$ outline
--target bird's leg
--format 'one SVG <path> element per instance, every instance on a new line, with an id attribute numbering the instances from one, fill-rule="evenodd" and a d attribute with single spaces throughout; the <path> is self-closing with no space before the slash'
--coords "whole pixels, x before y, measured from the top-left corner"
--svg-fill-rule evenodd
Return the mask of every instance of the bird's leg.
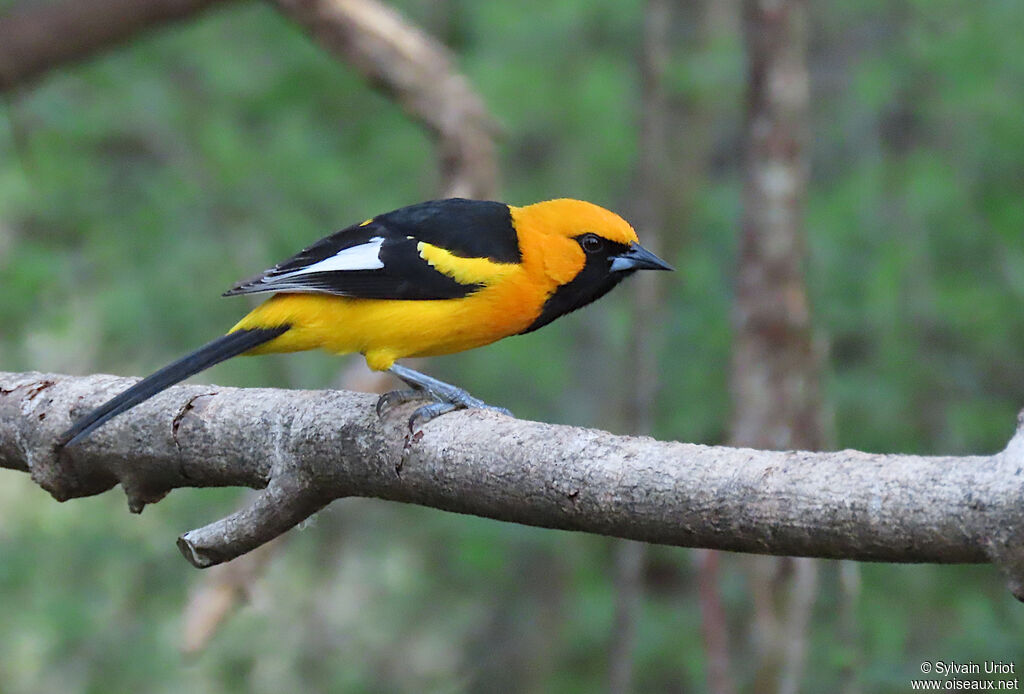
<path id="1" fill-rule="evenodd" d="M 388 371 L 409 385 L 412 389 L 393 391 L 383 394 L 377 402 L 377 414 L 382 416 L 384 411 L 394 405 L 404 403 L 425 396 L 435 401 L 416 408 L 409 420 L 409 430 L 414 430 L 418 424 L 423 424 L 438 416 L 454 410 L 466 408 L 487 409 L 511 416 L 510 412 L 504 408 L 492 406 L 473 396 L 463 389 L 431 377 L 422 373 L 394 363 Z"/>

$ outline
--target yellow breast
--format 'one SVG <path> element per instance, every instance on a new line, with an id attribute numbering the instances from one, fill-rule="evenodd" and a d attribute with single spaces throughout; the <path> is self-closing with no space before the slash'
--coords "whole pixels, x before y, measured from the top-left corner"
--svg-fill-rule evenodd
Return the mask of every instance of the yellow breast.
<path id="1" fill-rule="evenodd" d="M 252 354 L 323 349 L 340 354 L 358 352 L 364 354 L 371 369 L 384 370 L 399 358 L 447 354 L 482 346 L 525 330 L 538 315 L 546 297 L 545 290 L 528 281 L 525 272 L 517 265 L 500 283 L 484 288 L 464 298 L 437 300 L 393 300 L 361 299 L 322 294 L 283 293 L 273 296 L 241 320 L 232 330 L 289 324 L 293 327 L 281 336 L 253 350 Z"/>

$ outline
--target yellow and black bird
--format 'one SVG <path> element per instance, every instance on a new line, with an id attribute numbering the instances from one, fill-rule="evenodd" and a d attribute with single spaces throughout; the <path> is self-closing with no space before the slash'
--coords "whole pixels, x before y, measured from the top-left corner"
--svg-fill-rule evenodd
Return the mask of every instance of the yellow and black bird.
<path id="1" fill-rule="evenodd" d="M 360 352 L 373 370 L 388 370 L 412 388 L 383 395 L 377 409 L 389 404 L 424 396 L 432 401 L 413 412 L 409 425 L 461 407 L 490 407 L 456 387 L 395 363 L 397 359 L 447 354 L 482 346 L 511 335 L 528 333 L 603 296 L 629 274 L 640 269 L 671 270 L 665 262 L 639 245 L 635 230 L 619 216 L 595 204 L 562 198 L 521 207 L 488 201 L 447 199 L 418 203 L 375 217 L 326 237 L 269 270 L 230 289 L 224 296 L 259 293 L 274 294 L 242 319 L 228 333 L 144 379 L 75 422 L 59 439 L 69 446 L 109 420 L 183 379 L 234 356 L 321 349 L 340 354 Z"/>

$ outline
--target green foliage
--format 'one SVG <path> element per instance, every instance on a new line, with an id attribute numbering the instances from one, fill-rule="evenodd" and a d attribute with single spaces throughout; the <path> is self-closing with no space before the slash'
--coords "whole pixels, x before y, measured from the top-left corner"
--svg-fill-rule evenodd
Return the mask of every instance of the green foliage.
<path id="1" fill-rule="evenodd" d="M 220 291 L 333 229 L 437 193 L 432 145 L 418 127 L 264 4 L 229 6 L 50 76 L 0 108 L 0 368 L 145 374 L 231 326 L 248 299 L 217 299 Z M 369 501 L 340 502 L 290 537 L 253 599 L 198 658 L 187 662 L 176 651 L 188 586 L 201 580 L 174 552 L 172 537 L 232 509 L 237 493 L 179 491 L 138 519 L 128 517 L 117 494 L 57 506 L 18 473 L 6 472 L 0 490 L 0 591 L 8 607 L 0 624 L 0 687 L 4 692 L 593 691 L 603 689 L 614 599 L 608 541 Z M 1024 16 L 1012 0 L 985 2 L 839 3 L 813 6 L 813 167 L 807 210 L 808 272 L 818 330 L 830 346 L 828 385 L 838 445 L 881 451 L 964 453 L 994 451 L 1006 442 L 1024 398 L 1024 205 Z M 586 198 L 630 214 L 634 209 L 639 87 L 636 67 L 643 3 L 612 0 L 506 3 L 448 2 L 454 18 L 442 25 L 432 2 L 397 3 L 420 23 L 449 37 L 459 61 L 501 123 L 505 200 L 519 204 L 562 195 Z M 738 149 L 745 64 L 735 34 L 700 43 L 689 25 L 673 28 L 676 43 L 666 77 L 678 133 L 669 150 L 677 166 L 708 149 L 671 221 L 674 274 L 668 285 L 658 436 L 717 444 L 727 431 L 731 282 L 739 208 Z M 1024 617 L 991 567 L 865 566 L 853 644 L 841 638 L 839 581 L 829 564 L 812 624 L 807 691 L 834 691 L 842 668 L 853 668 L 864 691 L 903 691 L 920 660 L 1017 658 Z M 628 291 L 537 333 L 432 363 L 430 369 L 525 417 L 621 429 L 619 414 L 599 405 L 617 398 L 630 375 Z M 652 549 L 637 643 L 638 691 L 701 690 L 705 676 L 693 567 L 683 550 Z M 200 379 L 233 384 L 328 387 L 339 373 L 339 361 L 323 354 L 232 361 Z M 737 561 L 724 562 L 723 588 L 736 653 L 748 653 L 748 594 Z"/>

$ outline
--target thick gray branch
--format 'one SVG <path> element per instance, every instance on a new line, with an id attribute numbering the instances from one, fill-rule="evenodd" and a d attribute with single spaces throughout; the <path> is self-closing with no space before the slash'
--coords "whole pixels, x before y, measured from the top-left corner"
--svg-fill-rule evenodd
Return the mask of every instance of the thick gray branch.
<path id="1" fill-rule="evenodd" d="M 251 508 L 180 538 L 186 556 L 198 567 L 224 561 L 265 542 L 338 497 L 377 497 L 538 526 L 576 530 L 666 544 L 760 553 L 903 562 L 996 562 L 1008 574 L 1014 594 L 1024 598 L 1024 436 L 1019 431 L 1005 451 L 990 456 L 942 457 L 868 454 L 850 450 L 826 453 L 756 451 L 616 436 L 606 432 L 518 420 L 479 410 L 441 416 L 411 437 L 405 435 L 406 410 L 378 421 L 372 396 L 341 391 L 297 391 L 186 386 L 172 388 L 108 424 L 79 446 L 58 455 L 52 443 L 73 418 L 131 384 L 132 380 L 109 376 L 74 377 L 0 372 L 0 467 L 31 472 L 33 479 L 59 500 L 98 493 L 120 482 L 136 512 L 174 488 L 235 485 L 267 489 Z"/>

